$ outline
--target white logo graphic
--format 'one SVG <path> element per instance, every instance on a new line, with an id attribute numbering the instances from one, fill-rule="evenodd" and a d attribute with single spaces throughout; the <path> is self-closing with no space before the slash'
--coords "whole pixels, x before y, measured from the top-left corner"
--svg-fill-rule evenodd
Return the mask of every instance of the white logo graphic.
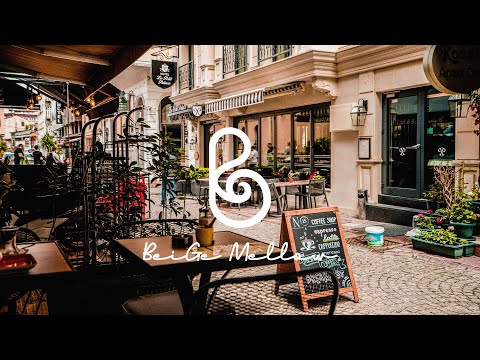
<path id="1" fill-rule="evenodd" d="M 303 226 L 307 226 L 309 222 L 308 217 L 304 216 L 303 215 L 300 219 L 300 224 Z"/>
<path id="2" fill-rule="evenodd" d="M 226 127 L 215 132 L 210 139 L 209 148 L 209 199 L 211 210 L 215 217 L 226 226 L 237 228 L 243 228 L 250 227 L 260 222 L 267 214 L 271 204 L 271 197 L 268 185 L 261 175 L 249 169 L 243 169 L 237 170 L 230 174 L 226 183 L 226 192 L 219 185 L 219 176 L 229 169 L 240 165 L 246 161 L 251 151 L 251 143 L 248 137 L 245 133 L 238 129 L 230 127 Z M 253 179 L 260 187 L 263 194 L 263 203 L 259 212 L 251 218 L 244 220 L 232 220 L 225 216 L 218 208 L 216 204 L 216 194 L 227 201 L 233 203 L 242 203 L 246 201 L 250 198 L 252 191 L 251 186 L 245 182 L 238 183 L 238 189 L 243 188 L 243 194 L 235 194 L 233 187 L 236 180 L 243 177 Z M 245 151 L 237 158 L 222 165 L 216 169 L 216 145 L 219 139 L 228 134 L 238 136 L 244 144 Z"/>
<path id="3" fill-rule="evenodd" d="M 406 148 L 404 147 L 400 147 L 399 150 L 400 156 L 404 156 L 406 152 Z"/>
<path id="4" fill-rule="evenodd" d="M 442 147 L 441 146 L 438 150 L 439 156 L 441 157 L 445 156 L 446 150 L 447 152 L 446 148 Z"/>
<path id="5" fill-rule="evenodd" d="M 169 72 L 169 66 L 166 64 L 162 64 L 161 69 L 162 72 Z"/>
<path id="6" fill-rule="evenodd" d="M 305 251 L 307 251 L 315 249 L 314 242 L 314 240 L 308 239 L 304 240 L 301 240 L 302 245 L 300 250 Z"/>

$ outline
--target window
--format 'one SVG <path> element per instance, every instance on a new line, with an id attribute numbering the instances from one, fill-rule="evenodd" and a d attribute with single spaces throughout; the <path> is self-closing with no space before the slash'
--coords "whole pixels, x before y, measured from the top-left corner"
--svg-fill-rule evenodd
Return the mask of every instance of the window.
<path id="1" fill-rule="evenodd" d="M 331 138 L 329 116 L 329 107 L 322 108 L 313 110 L 313 122 L 314 126 L 312 150 L 314 157 L 313 161 L 314 169 L 318 174 L 324 176 L 326 179 L 326 186 L 330 188 L 330 184 L 331 144 Z"/>
<path id="2" fill-rule="evenodd" d="M 269 113 L 243 116 L 234 120 L 235 126 L 245 132 L 253 145 L 258 146 L 260 166 L 271 166 L 278 170 L 284 167 L 297 171 L 305 168 L 310 174 L 314 171 L 326 178 L 326 184 L 330 188 L 331 160 L 331 141 L 329 115 L 329 104 L 322 104 L 315 106 L 310 106 L 289 110 L 285 110 Z M 243 144 L 237 137 L 234 150 L 237 158 L 243 151 Z"/>
<path id="3" fill-rule="evenodd" d="M 246 70 L 247 58 L 247 45 L 223 45 L 223 78 L 227 74 L 233 73 L 238 74 L 243 72 Z"/>
<path id="4" fill-rule="evenodd" d="M 263 62 L 271 59 L 272 63 L 273 62 L 290 56 L 292 51 L 292 45 L 258 45 L 258 60 L 259 66 Z"/>
<path id="5" fill-rule="evenodd" d="M 302 111 L 294 113 L 294 129 L 293 150 L 294 158 L 293 169 L 295 172 L 299 171 L 303 169 L 310 169 L 310 111 Z"/>

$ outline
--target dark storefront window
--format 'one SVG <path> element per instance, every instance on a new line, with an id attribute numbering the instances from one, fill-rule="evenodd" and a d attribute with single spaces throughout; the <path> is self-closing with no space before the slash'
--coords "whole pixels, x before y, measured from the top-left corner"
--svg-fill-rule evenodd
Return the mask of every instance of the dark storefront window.
<path id="1" fill-rule="evenodd" d="M 448 100 L 448 95 L 441 93 L 431 88 L 427 93 L 427 110 L 425 128 L 425 163 L 426 167 L 425 188 L 433 183 L 433 168 L 437 165 L 452 165 L 452 162 L 455 158 L 455 136 L 454 119 L 450 115 Z"/>
<path id="2" fill-rule="evenodd" d="M 294 159 L 293 168 L 295 172 L 299 171 L 303 169 L 310 169 L 310 128 L 311 130 L 310 121 L 310 111 L 302 111 L 294 113 L 294 132 L 293 149 Z"/>
<path id="3" fill-rule="evenodd" d="M 327 187 L 330 187 L 330 162 L 331 156 L 329 110 L 329 104 L 323 104 L 319 106 L 310 106 L 294 109 L 262 114 L 258 114 L 240 117 L 235 120 L 235 127 L 246 133 L 253 145 L 258 147 L 260 166 L 270 166 L 277 170 L 286 167 L 296 172 L 305 169 L 310 173 L 315 171 L 326 178 Z M 243 150 L 241 142 L 237 139 L 234 150 L 237 157 Z"/>

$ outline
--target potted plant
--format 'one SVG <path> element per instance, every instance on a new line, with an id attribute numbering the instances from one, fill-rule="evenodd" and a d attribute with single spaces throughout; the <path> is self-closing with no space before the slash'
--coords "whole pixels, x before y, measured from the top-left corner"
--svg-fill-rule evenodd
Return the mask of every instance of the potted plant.
<path id="1" fill-rule="evenodd" d="M 456 235 L 461 238 L 472 238 L 474 228 L 476 225 L 477 218 L 474 213 L 471 209 L 471 206 L 464 195 L 459 195 L 455 202 L 451 206 L 449 210 L 449 218 L 450 224 L 454 226 Z"/>
<path id="2" fill-rule="evenodd" d="M 477 182 L 470 192 L 467 193 L 468 199 L 467 197 L 467 201 L 470 201 L 472 210 L 476 213 L 480 213 L 480 187 L 478 183 Z"/>
<path id="3" fill-rule="evenodd" d="M 47 150 L 49 152 L 51 152 L 53 148 L 57 147 L 56 146 L 56 143 L 54 138 L 53 136 L 49 134 L 45 134 L 41 139 L 41 146 Z"/>
<path id="4" fill-rule="evenodd" d="M 462 239 L 458 239 L 454 232 L 449 229 L 443 229 L 439 228 L 429 232 L 421 231 L 411 238 L 413 247 L 415 249 L 438 255 L 455 258 L 462 257 L 464 253 L 464 248 L 468 247 L 470 253 L 471 243 Z"/>
<path id="5" fill-rule="evenodd" d="M 428 215 L 426 215 L 422 213 L 417 214 L 415 217 L 414 221 L 416 226 L 417 226 L 422 230 L 430 231 L 436 228 L 438 228 L 442 225 L 443 221 L 442 217 L 433 214 L 433 212 L 430 208 L 428 211 Z"/>
<path id="6" fill-rule="evenodd" d="M 321 175 L 316 173 L 318 172 L 314 171 L 308 178 L 308 180 L 319 180 L 325 178 Z"/>
<path id="7" fill-rule="evenodd" d="M 161 199 L 161 204 L 162 210 L 160 213 L 160 218 L 166 218 L 168 210 L 177 215 L 181 209 L 180 204 L 175 201 L 174 182 L 175 177 L 182 168 L 181 161 L 184 157 L 184 149 L 178 147 L 177 143 L 178 139 L 171 138 L 171 134 L 163 131 L 145 137 L 148 143 L 145 147 L 151 157 L 147 170 L 153 174 L 152 182 L 158 179 L 161 182 L 155 186 L 162 186 Z"/>
<path id="8" fill-rule="evenodd" d="M 428 187 L 428 190 L 423 193 L 423 197 L 427 200 L 427 209 L 431 209 L 435 211 L 435 210 L 444 206 L 445 206 L 445 204 L 443 194 L 443 187 L 437 182 L 435 182 Z"/>
<path id="9" fill-rule="evenodd" d="M 8 254 L 17 254 L 18 250 L 16 247 L 16 234 L 18 230 L 18 226 L 10 226 L 10 222 L 12 221 L 12 215 L 13 211 L 12 206 L 13 203 L 12 196 L 18 188 L 15 180 L 11 179 L 11 172 L 7 172 L 0 176 L 0 256 Z"/>
<path id="10" fill-rule="evenodd" d="M 209 169 L 204 167 L 201 167 L 195 168 L 192 166 L 194 170 L 190 177 L 191 185 L 191 192 L 193 196 L 199 196 L 200 194 L 200 189 L 201 185 L 199 180 L 208 177 L 209 173 Z"/>

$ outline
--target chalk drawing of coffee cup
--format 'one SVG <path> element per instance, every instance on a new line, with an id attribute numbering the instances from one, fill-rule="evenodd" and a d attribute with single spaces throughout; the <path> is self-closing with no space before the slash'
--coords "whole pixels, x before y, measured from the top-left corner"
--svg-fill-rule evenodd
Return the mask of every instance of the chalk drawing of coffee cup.
<path id="1" fill-rule="evenodd" d="M 305 251 L 313 250 L 314 248 L 314 240 L 306 239 L 308 240 L 302 240 L 302 246 L 300 250 Z"/>

